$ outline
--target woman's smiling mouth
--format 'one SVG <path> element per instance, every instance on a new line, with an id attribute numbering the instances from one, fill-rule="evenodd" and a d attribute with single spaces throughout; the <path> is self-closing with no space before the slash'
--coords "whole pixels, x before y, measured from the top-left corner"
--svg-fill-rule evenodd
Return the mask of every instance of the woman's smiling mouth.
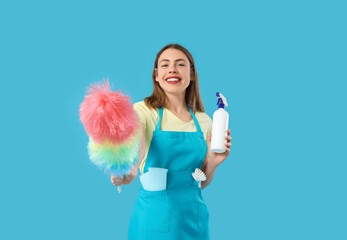
<path id="1" fill-rule="evenodd" d="M 174 84 L 179 82 L 181 79 L 179 77 L 173 76 L 172 77 L 168 77 L 165 79 L 167 83 L 168 82 L 170 84 Z"/>

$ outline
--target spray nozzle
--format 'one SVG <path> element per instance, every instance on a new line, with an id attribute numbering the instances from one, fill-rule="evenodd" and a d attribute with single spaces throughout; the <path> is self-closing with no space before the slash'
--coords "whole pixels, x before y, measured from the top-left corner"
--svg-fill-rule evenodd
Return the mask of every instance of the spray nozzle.
<path id="1" fill-rule="evenodd" d="M 217 101 L 218 108 L 223 108 L 223 109 L 228 106 L 226 99 L 220 92 L 217 92 L 216 95 L 218 99 L 218 103 Z"/>

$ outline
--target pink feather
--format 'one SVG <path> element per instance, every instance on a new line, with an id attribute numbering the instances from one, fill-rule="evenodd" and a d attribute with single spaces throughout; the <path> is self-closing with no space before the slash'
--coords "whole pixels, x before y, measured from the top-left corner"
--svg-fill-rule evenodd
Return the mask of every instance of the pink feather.
<path id="1" fill-rule="evenodd" d="M 129 140 L 139 127 L 137 116 L 129 99 L 131 98 L 124 95 L 119 91 L 113 93 L 110 89 L 110 85 L 107 78 L 104 83 L 99 83 L 96 85 L 91 85 L 89 92 L 80 106 L 80 119 L 84 126 L 88 135 L 90 135 L 95 142 L 100 143 L 106 140 L 108 140 L 115 144 L 125 143 Z"/>

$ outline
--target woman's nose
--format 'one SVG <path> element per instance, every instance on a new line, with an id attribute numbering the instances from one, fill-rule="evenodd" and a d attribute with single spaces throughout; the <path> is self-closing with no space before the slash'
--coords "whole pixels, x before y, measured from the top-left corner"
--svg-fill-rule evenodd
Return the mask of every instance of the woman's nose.
<path id="1" fill-rule="evenodd" d="M 169 73 L 175 72 L 176 74 L 177 70 L 175 65 L 171 65 L 173 66 L 170 66 L 169 71 Z"/>

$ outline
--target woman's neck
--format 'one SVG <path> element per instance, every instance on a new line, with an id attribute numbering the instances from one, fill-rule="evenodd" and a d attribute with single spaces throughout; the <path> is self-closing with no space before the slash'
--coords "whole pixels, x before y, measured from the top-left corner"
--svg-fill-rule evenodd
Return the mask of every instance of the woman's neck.
<path id="1" fill-rule="evenodd" d="M 173 95 L 166 93 L 167 96 L 169 100 L 167 103 L 167 106 L 164 106 L 168 109 L 173 112 L 180 114 L 180 113 L 184 113 L 188 111 L 189 111 L 185 100 L 185 93 L 179 96 L 180 95 Z"/>

